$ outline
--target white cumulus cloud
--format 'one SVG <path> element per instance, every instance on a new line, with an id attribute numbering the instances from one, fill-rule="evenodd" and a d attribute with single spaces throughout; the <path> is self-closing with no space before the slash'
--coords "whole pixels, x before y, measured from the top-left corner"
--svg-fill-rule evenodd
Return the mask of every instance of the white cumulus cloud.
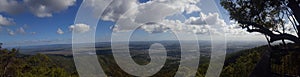
<path id="1" fill-rule="evenodd" d="M 21 34 L 25 34 L 26 32 L 24 28 L 22 27 L 19 28 L 15 31 Z"/>
<path id="2" fill-rule="evenodd" d="M 192 33 L 203 34 L 204 32 L 208 32 L 209 27 L 204 25 L 204 21 L 201 22 L 203 25 L 196 25 L 183 22 L 176 20 L 169 20 L 165 18 L 176 14 L 181 14 L 186 12 L 187 14 L 195 12 L 200 12 L 201 9 L 197 6 L 197 3 L 201 0 L 152 0 L 146 3 L 138 3 L 137 0 L 129 0 L 133 3 L 128 3 L 122 4 L 127 6 L 126 9 L 119 11 L 118 10 L 121 6 L 113 3 L 123 2 L 122 1 L 114 0 L 112 4 L 108 7 L 112 7 L 108 9 L 104 12 L 110 11 L 111 12 L 117 13 L 119 15 L 114 15 L 113 13 L 109 14 L 104 13 L 102 20 L 108 20 L 107 18 L 111 16 L 115 16 L 109 20 L 117 22 L 116 26 L 111 27 L 114 32 L 122 32 L 130 30 L 132 30 L 138 26 L 142 26 L 138 29 L 140 29 L 144 30 L 150 33 L 159 33 L 171 31 L 183 31 Z M 210 16 L 206 18 L 210 18 L 212 16 Z M 124 8 L 126 7 L 121 7 Z M 131 8 L 130 10 L 128 9 Z"/>
<path id="3" fill-rule="evenodd" d="M 90 26 L 86 24 L 76 24 L 69 26 L 69 30 L 79 33 L 84 33 L 90 31 Z"/>
<path id="4" fill-rule="evenodd" d="M 64 34 L 64 31 L 60 28 L 58 28 L 57 33 L 58 34 Z"/>
<path id="5" fill-rule="evenodd" d="M 16 24 L 15 23 L 13 19 L 11 18 L 7 18 L 1 15 L 0 16 L 0 26 L 8 26 Z"/>
<path id="6" fill-rule="evenodd" d="M 152 0 L 146 3 L 139 3 L 138 0 L 112 0 L 112 4 L 111 2 L 110 5 L 104 8 L 106 8 L 106 9 L 103 14 L 101 19 L 103 20 L 110 21 L 116 21 L 121 17 L 133 17 L 141 15 L 150 15 L 147 17 L 152 17 L 153 21 L 154 19 L 155 18 L 151 16 L 160 17 L 165 17 L 166 13 L 171 14 L 173 14 L 177 12 L 188 12 L 186 13 L 199 12 L 200 10 L 200 9 L 197 5 L 197 3 L 201 0 Z M 96 12 L 97 12 L 102 9 L 97 9 L 97 7 L 105 7 L 100 5 L 97 4 L 105 1 L 99 0 L 87 0 L 87 2 L 89 5 L 89 6 L 94 8 Z M 158 6 L 161 9 L 157 9 Z M 161 14 L 157 14 L 157 12 L 159 13 L 163 13 Z M 166 5 L 161 5 L 161 4 L 165 4 Z M 142 17 L 138 17 L 136 18 L 140 18 Z M 123 14 L 126 13 L 126 15 Z"/>
<path id="7" fill-rule="evenodd" d="M 134 26 L 140 26 L 139 29 L 141 29 L 149 33 L 159 33 L 171 31 L 180 32 L 185 32 L 197 34 L 209 34 L 209 32 L 214 33 L 221 33 L 217 31 L 219 30 L 219 28 L 223 28 L 228 25 L 224 22 L 224 20 L 219 17 L 218 13 L 214 13 L 204 14 L 201 13 L 201 17 L 192 17 L 188 19 L 183 22 L 179 20 L 175 20 L 163 19 L 159 21 L 144 23 L 145 24 L 140 24 L 136 22 L 128 20 L 129 19 L 122 19 L 113 27 L 112 27 L 114 32 L 122 32 L 130 30 L 133 30 Z M 144 22 L 146 22 L 145 20 Z M 216 28 L 217 26 L 218 28 Z"/>
<path id="8" fill-rule="evenodd" d="M 190 17 L 186 22 L 190 24 L 197 25 L 201 25 L 206 24 L 211 25 L 226 26 L 226 24 L 224 20 L 222 19 L 220 19 L 220 17 L 218 13 L 207 13 L 209 14 L 200 13 L 200 17 Z"/>
<path id="9" fill-rule="evenodd" d="M 240 35 L 251 34 L 245 31 L 247 30 L 242 29 L 238 24 L 236 21 L 230 21 L 229 25 L 228 25 L 224 28 L 224 32 L 228 33 L 226 34 L 235 35 Z"/>
<path id="10" fill-rule="evenodd" d="M 16 34 L 15 33 L 13 30 L 9 29 L 7 29 L 8 34 L 12 36 Z"/>
<path id="11" fill-rule="evenodd" d="M 119 17 L 130 9 L 138 9 L 135 7 L 138 7 L 138 3 L 137 0 L 113 0 L 111 4 L 110 2 L 110 4 L 106 9 L 103 14 L 102 17 L 103 20 L 114 21 L 116 21 Z M 130 15 L 133 15 L 138 11 L 136 10 L 132 10 L 129 12 L 133 14 Z M 92 2 L 91 4 L 93 4 Z"/>

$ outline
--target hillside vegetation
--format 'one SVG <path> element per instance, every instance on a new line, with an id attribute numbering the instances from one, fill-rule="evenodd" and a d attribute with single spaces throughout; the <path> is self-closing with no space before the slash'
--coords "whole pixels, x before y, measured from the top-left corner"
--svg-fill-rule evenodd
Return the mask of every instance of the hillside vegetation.
<path id="1" fill-rule="evenodd" d="M 72 56 L 56 55 L 46 55 L 42 54 L 30 55 L 26 55 L 20 54 L 18 50 L 14 49 L 10 50 L 5 49 L 0 51 L 0 76 L 3 77 L 76 77 L 78 76 L 73 60 Z M 254 69 L 259 62 L 263 59 L 262 56 L 267 50 L 269 46 L 263 46 L 254 48 L 240 51 L 229 54 L 227 54 L 225 63 L 222 72 L 220 76 L 223 77 L 247 77 L 251 75 L 253 71 L 260 71 Z M 274 76 L 299 76 L 300 62 L 299 52 L 294 52 L 298 50 L 294 50 L 292 51 L 287 51 L 283 53 L 281 52 L 275 52 L 271 54 L 271 70 Z M 119 77 L 134 77 L 128 74 L 120 69 L 120 68 L 116 63 L 113 58 L 112 54 L 108 54 L 104 55 L 98 55 L 99 61 L 105 72 L 108 76 Z M 156 74 L 152 77 L 173 77 L 177 71 L 178 65 L 177 60 L 167 60 L 166 65 Z M 209 57 L 201 57 L 201 59 L 197 74 L 196 73 L 197 77 L 204 77 L 209 64 Z M 147 65 L 147 60 L 139 61 L 143 59 L 139 59 L 138 63 L 143 64 L 145 61 Z M 187 72 L 190 68 L 186 68 Z M 276 47 L 279 48 L 280 46 Z"/>
<path id="2" fill-rule="evenodd" d="M 68 72 L 63 68 L 60 67 L 54 62 L 46 55 L 41 54 L 31 55 L 25 55 L 19 54 L 19 51 L 15 49 L 10 50 L 4 49 L 5 50 L 0 50 L 0 76 L 3 77 L 75 77 L 77 76 L 76 73 L 72 73 Z"/>

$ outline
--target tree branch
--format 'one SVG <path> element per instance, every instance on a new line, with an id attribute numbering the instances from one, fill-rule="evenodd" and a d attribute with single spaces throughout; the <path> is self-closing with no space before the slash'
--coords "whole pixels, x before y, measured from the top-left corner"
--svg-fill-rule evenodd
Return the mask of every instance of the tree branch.
<path id="1" fill-rule="evenodd" d="M 247 31 L 251 33 L 254 32 L 258 32 L 266 35 L 270 37 L 270 42 L 273 42 L 284 39 L 292 41 L 296 43 L 300 43 L 300 39 L 297 37 L 293 35 L 285 33 L 279 34 L 274 34 L 273 32 L 266 28 L 261 25 L 257 24 L 253 22 L 241 21 L 239 21 L 239 23 L 247 25 L 246 28 L 247 26 Z M 257 29 L 250 29 L 249 26 L 252 26 L 256 28 Z"/>

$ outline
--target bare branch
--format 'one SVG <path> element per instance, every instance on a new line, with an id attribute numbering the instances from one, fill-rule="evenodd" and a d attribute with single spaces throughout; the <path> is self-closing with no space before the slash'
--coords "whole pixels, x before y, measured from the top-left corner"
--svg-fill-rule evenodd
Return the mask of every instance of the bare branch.
<path id="1" fill-rule="evenodd" d="M 266 28 L 261 25 L 251 22 L 241 21 L 239 21 L 239 23 L 244 24 L 248 26 L 252 26 L 257 28 L 255 29 L 251 29 L 248 27 L 247 26 L 247 31 L 251 33 L 252 32 L 258 32 L 266 35 L 270 37 L 270 42 L 274 42 L 280 40 L 282 40 L 283 39 L 292 41 L 296 43 L 300 43 L 300 39 L 297 37 L 293 35 L 284 33 L 280 34 L 274 34 L 273 32 Z"/>

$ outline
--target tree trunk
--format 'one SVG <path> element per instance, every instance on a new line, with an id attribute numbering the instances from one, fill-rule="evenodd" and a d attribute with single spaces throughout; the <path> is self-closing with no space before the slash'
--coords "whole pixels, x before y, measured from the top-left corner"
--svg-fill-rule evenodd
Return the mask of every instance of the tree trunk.
<path id="1" fill-rule="evenodd" d="M 298 23 L 300 23 L 300 10 L 299 1 L 293 0 L 287 0 L 289 1 L 288 6 L 292 11 L 295 18 Z M 295 26 L 297 27 L 298 33 L 296 34 L 300 35 L 300 30 L 299 32 L 300 28 L 300 25 Z M 299 35 L 298 38 L 300 37 Z"/>

